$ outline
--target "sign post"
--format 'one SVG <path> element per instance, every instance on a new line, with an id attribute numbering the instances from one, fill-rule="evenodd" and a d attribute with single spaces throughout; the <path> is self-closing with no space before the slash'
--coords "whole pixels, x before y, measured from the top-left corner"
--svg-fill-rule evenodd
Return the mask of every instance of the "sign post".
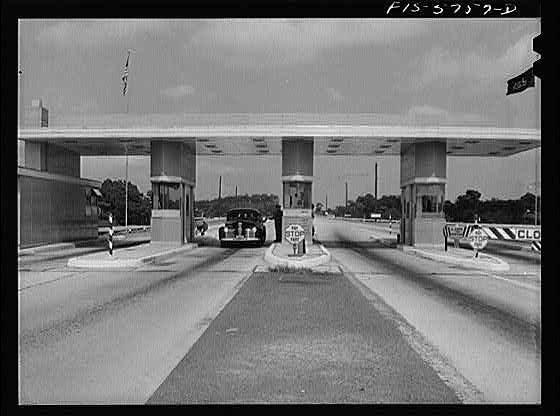
<path id="1" fill-rule="evenodd" d="M 285 238 L 292 246 L 294 250 L 294 255 L 301 255 L 304 253 L 297 253 L 299 244 L 305 237 L 305 231 L 301 225 L 297 224 L 290 224 L 285 230 L 284 234 Z"/>

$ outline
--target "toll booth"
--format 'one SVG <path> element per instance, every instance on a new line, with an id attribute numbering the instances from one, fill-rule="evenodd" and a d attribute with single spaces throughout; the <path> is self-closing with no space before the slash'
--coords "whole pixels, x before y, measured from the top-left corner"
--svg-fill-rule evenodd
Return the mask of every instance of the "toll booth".
<path id="1" fill-rule="evenodd" d="M 313 156 L 313 138 L 291 138 L 282 140 L 282 171 L 283 193 L 283 206 L 282 227 L 283 233 L 289 225 L 298 224 L 305 230 L 305 245 L 309 247 L 312 243 L 312 228 L 313 224 L 312 207 Z M 289 244 L 283 237 L 282 244 Z"/>
<path id="2" fill-rule="evenodd" d="M 183 142 L 168 142 L 162 141 L 152 142 L 151 161 L 152 205 L 151 227 L 152 231 L 151 241 L 159 241 L 179 242 L 183 244 L 192 241 L 194 237 L 194 192 L 196 173 L 196 148 L 194 140 Z"/>
<path id="3" fill-rule="evenodd" d="M 441 245 L 443 227 L 445 223 L 445 216 L 443 210 L 445 198 L 446 172 L 446 142 L 421 142 L 404 144 L 401 150 L 401 209 L 400 240 L 403 245 Z"/>

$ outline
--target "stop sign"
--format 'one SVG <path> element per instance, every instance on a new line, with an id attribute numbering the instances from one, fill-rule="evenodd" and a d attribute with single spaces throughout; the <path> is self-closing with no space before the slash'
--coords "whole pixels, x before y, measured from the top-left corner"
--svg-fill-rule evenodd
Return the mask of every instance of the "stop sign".
<path id="1" fill-rule="evenodd" d="M 473 248 L 473 249 L 480 250 L 484 248 L 486 246 L 488 239 L 487 235 L 480 229 L 476 229 L 472 230 L 468 237 L 470 243 Z"/>
<path id="2" fill-rule="evenodd" d="M 287 227 L 286 227 L 284 235 L 285 235 L 285 239 L 291 244 L 297 244 L 303 240 L 305 236 L 305 231 L 301 225 L 297 224 L 291 224 Z"/>

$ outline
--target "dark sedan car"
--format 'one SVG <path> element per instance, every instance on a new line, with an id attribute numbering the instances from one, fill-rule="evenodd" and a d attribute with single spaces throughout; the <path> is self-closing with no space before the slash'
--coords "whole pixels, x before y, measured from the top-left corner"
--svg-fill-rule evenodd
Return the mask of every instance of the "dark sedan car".
<path id="1" fill-rule="evenodd" d="M 263 246 L 266 239 L 266 231 L 265 224 L 266 218 L 259 210 L 250 208 L 238 208 L 227 211 L 226 215 L 226 220 L 225 225 L 220 227 L 218 233 L 221 245 L 225 246 L 232 243 L 240 243 L 253 242 Z"/>

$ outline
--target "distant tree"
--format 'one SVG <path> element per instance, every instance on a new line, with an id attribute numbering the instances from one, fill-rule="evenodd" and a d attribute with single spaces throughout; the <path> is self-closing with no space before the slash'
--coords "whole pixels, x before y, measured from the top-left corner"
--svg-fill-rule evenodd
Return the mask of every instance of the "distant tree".
<path id="1" fill-rule="evenodd" d="M 259 210 L 263 215 L 270 216 L 274 214 L 275 208 L 279 203 L 279 199 L 277 195 L 269 194 L 255 194 L 250 196 L 246 194 L 244 195 L 232 196 L 222 197 L 221 199 L 205 200 L 201 200 L 195 201 L 195 209 L 203 212 L 206 217 L 214 217 L 223 216 L 229 210 L 233 208 L 254 208 Z"/>
<path id="2" fill-rule="evenodd" d="M 534 223 L 534 201 L 535 196 L 531 193 L 527 193 L 516 200 L 503 200 L 496 198 L 492 198 L 489 200 L 480 200 L 480 192 L 473 190 L 467 190 L 465 194 L 458 197 L 455 203 L 446 200 L 444 206 L 444 211 L 447 221 L 462 222 L 473 222 L 475 213 L 480 217 L 481 222 L 490 223 L 515 224 Z"/>
<path id="3" fill-rule="evenodd" d="M 460 195 L 457 199 L 455 204 L 456 212 L 456 221 L 469 222 L 474 222 L 475 215 L 479 215 L 479 209 L 481 193 L 475 190 L 468 189 L 464 195 Z"/>
<path id="4" fill-rule="evenodd" d="M 443 209 L 446 220 L 446 221 L 453 222 L 460 221 L 457 218 L 456 208 L 454 203 L 448 200 L 444 201 L 444 205 Z"/>
<path id="5" fill-rule="evenodd" d="M 106 204 L 106 211 L 113 213 L 113 225 L 125 225 L 125 181 L 121 180 L 112 181 L 106 178 L 101 187 L 102 199 Z M 149 225 L 151 216 L 151 206 L 150 199 L 142 194 L 134 184 L 128 181 L 128 225 Z"/>

